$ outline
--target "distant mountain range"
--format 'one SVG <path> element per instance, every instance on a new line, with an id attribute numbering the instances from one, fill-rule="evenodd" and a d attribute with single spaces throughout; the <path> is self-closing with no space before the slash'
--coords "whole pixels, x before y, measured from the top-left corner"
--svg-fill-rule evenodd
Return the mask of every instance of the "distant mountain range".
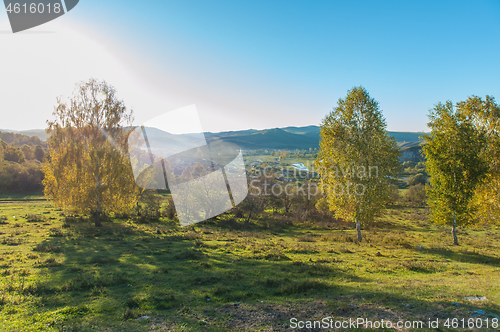
<path id="1" fill-rule="evenodd" d="M 320 127 L 312 125 L 304 127 L 289 127 L 260 130 L 250 130 L 226 132 L 214 133 L 204 133 L 208 141 L 221 141 L 230 142 L 238 145 L 243 149 L 247 150 L 264 149 L 284 149 L 288 150 L 301 149 L 306 149 L 319 147 L 320 135 Z M 388 133 L 395 138 L 401 148 L 406 148 L 418 146 L 422 143 L 420 136 L 424 134 L 420 132 L 390 132 Z"/>
<path id="2" fill-rule="evenodd" d="M 0 132 L 6 132 L 20 134 L 32 137 L 35 136 L 39 137 L 42 141 L 46 141 L 48 136 L 47 135 L 45 131 L 46 130 L 41 129 L 27 130 L 20 131 L 4 129 L 0 129 Z"/>
<path id="3" fill-rule="evenodd" d="M 205 134 L 207 141 L 212 142 L 220 141 L 233 143 L 239 145 L 242 149 L 246 150 L 269 149 L 267 150 L 280 149 L 284 149 L 288 150 L 316 148 L 319 147 L 320 134 L 320 127 L 312 125 L 303 127 L 289 127 L 259 130 L 252 129 L 248 130 L 232 131 L 215 133 L 207 132 Z M 419 137 L 424 133 L 418 132 L 389 132 L 398 142 L 402 149 L 419 146 L 422 142 Z M 170 137 L 175 136 L 181 141 L 187 140 L 189 135 L 172 135 L 155 128 L 147 128 L 148 136 L 156 137 L 158 138 L 165 135 Z M 12 132 L 29 136 L 36 136 L 43 140 L 48 139 L 45 130 L 35 130 L 17 131 L 0 129 L 3 132 Z"/>

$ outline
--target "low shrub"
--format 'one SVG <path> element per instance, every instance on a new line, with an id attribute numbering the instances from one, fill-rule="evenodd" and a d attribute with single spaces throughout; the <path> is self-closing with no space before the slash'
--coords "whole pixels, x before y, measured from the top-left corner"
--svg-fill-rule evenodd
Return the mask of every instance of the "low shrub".
<path id="1" fill-rule="evenodd" d="M 36 214 L 28 214 L 23 218 L 27 219 L 28 222 L 32 222 L 34 223 L 39 222 L 43 222 L 47 221 L 47 218 L 44 216 Z"/>
<path id="2" fill-rule="evenodd" d="M 422 207 L 426 205 L 427 199 L 426 195 L 425 186 L 422 184 L 416 184 L 418 185 L 411 186 L 405 194 L 404 198 L 407 203 L 411 206 L 416 207 Z"/>
<path id="3" fill-rule="evenodd" d="M 60 247 L 54 245 L 49 243 L 40 243 L 33 248 L 33 251 L 51 253 L 59 253 L 62 251 Z"/>

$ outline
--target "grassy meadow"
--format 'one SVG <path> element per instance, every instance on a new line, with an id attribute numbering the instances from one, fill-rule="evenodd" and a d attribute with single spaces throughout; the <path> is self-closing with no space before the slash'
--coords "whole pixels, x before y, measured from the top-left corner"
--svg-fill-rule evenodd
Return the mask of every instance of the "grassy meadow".
<path id="1" fill-rule="evenodd" d="M 492 319 L 500 316 L 500 227 L 493 226 L 459 231 L 460 246 L 453 246 L 449 229 L 429 224 L 427 209 L 396 206 L 386 210 L 374 224 L 363 230 L 364 240 L 357 244 L 352 225 L 325 221 L 319 224 L 293 221 L 290 217 L 265 213 L 249 225 L 229 213 L 191 227 L 181 228 L 176 221 L 164 218 L 152 223 L 139 223 L 124 219 L 108 219 L 100 229 L 84 218 L 66 217 L 41 196 L 0 196 L 0 331 L 281 331 L 290 330 L 290 319 L 317 320 L 328 317 L 338 320 L 361 317 L 374 320 L 419 320 L 457 318 Z M 463 297 L 484 296 L 486 300 L 470 301 Z M 441 331 L 452 331 L 441 324 Z"/>

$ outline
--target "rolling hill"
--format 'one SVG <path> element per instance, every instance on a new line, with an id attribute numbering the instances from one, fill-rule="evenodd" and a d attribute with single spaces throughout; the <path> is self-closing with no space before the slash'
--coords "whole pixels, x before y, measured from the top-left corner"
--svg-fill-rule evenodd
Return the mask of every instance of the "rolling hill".
<path id="1" fill-rule="evenodd" d="M 245 150 L 251 150 L 264 149 L 273 150 L 284 149 L 288 150 L 316 148 L 319 147 L 320 133 L 319 126 L 310 125 L 302 127 L 289 127 L 259 130 L 251 129 L 247 130 L 220 132 L 218 133 L 206 132 L 205 136 L 208 142 L 228 142 L 236 144 Z M 419 132 L 389 132 L 398 142 L 403 150 L 410 147 L 414 150 L 422 141 L 419 136 L 423 134 Z M 147 128 L 148 136 L 159 139 L 162 137 L 174 138 L 178 141 L 187 143 L 190 139 L 190 135 L 173 135 L 155 128 Z M 47 140 L 47 136 L 44 130 L 28 130 L 24 131 L 0 130 L 3 132 L 13 132 L 30 136 L 36 136 L 43 140 Z"/>
<path id="2" fill-rule="evenodd" d="M 232 143 L 237 144 L 243 149 L 247 150 L 264 149 L 283 149 L 290 150 L 315 148 L 319 147 L 320 135 L 320 127 L 314 125 L 303 127 L 289 127 L 261 130 L 252 130 L 238 131 L 219 133 L 206 133 L 207 141 L 215 141 L 219 140 Z M 412 147 L 418 146 L 422 141 L 419 137 L 424 133 L 418 132 L 388 132 L 401 144 L 413 143 Z"/>
<path id="3" fill-rule="evenodd" d="M 26 136 L 33 137 L 35 136 L 40 138 L 40 140 L 45 141 L 46 141 L 48 136 L 47 135 L 45 131 L 46 130 L 41 129 L 27 130 L 20 131 L 4 129 L 0 129 L 0 132 L 10 133 L 21 134 Z"/>

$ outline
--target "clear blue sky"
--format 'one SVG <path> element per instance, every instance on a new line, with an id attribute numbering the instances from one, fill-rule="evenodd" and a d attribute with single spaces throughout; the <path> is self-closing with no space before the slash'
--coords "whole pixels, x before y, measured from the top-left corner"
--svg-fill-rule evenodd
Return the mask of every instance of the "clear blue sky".
<path id="1" fill-rule="evenodd" d="M 63 34 L 69 29 L 96 43 L 120 69 L 106 71 L 113 65 L 103 66 L 91 45 L 61 56 L 58 50 L 51 57 L 59 57 L 63 65 L 54 69 L 53 81 L 38 79 L 49 74 L 18 65 L 4 76 L 0 71 L 0 96 L 19 96 L 21 88 L 36 101 L 39 94 L 33 89 L 48 89 L 36 104 L 4 102 L 0 99 L 1 128 L 19 129 L 42 128 L 49 117 L 57 95 L 64 93 L 49 89 L 69 80 L 85 79 L 87 73 L 104 79 L 117 87 L 125 102 L 132 101 L 137 121 L 142 122 L 158 114 L 193 103 L 203 115 L 204 129 L 212 131 L 311 125 L 319 123 L 348 89 L 362 84 L 378 102 L 388 123 L 388 129 L 395 131 L 425 131 L 428 111 L 436 102 L 450 100 L 456 102 L 473 95 L 492 95 L 500 99 L 500 1 L 276 1 L 244 0 L 222 1 L 114 1 L 82 0 L 71 12 L 55 21 L 33 29 L 42 33 L 29 35 L 0 33 L 0 40 L 10 43 L 11 59 L 0 51 L 0 66 L 12 66 L 16 48 L 30 48 L 25 44 L 48 37 L 64 46 Z M 67 68 L 73 56 L 90 69 L 77 72 Z M 0 31 L 9 30 L 7 17 L 4 11 L 0 11 Z M 5 83 L 24 70 L 23 80 L 16 83 Z M 43 83 L 25 86 L 30 77 Z M 34 63 L 40 56 L 38 51 L 30 50 Z M 125 84 L 118 71 L 127 76 L 129 84 Z M 23 62 L 31 62 L 27 55 Z"/>

